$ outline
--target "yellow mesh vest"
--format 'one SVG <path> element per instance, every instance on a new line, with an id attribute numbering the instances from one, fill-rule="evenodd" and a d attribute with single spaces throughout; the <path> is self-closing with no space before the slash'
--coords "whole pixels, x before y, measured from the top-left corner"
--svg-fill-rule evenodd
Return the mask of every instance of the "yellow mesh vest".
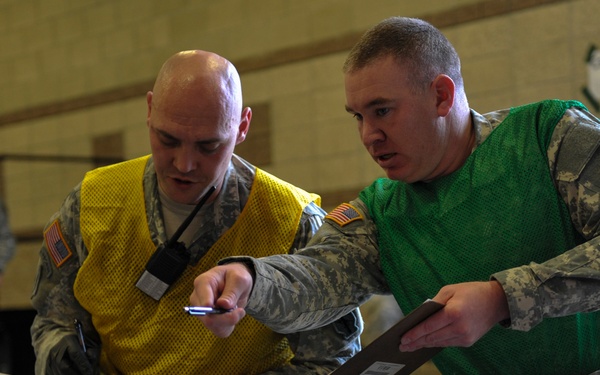
<path id="1" fill-rule="evenodd" d="M 224 234 L 196 266 L 187 268 L 181 277 L 157 303 L 134 286 L 154 250 L 146 220 L 142 180 L 147 157 L 137 159 L 88 172 L 82 184 L 81 195 L 81 232 L 89 253 L 79 272 L 74 286 L 75 296 L 85 309 L 92 314 L 94 326 L 101 336 L 102 346 L 101 366 L 105 373 L 148 374 L 256 374 L 289 362 L 293 355 L 284 336 L 275 333 L 249 316 L 245 317 L 228 339 L 219 339 L 206 330 L 199 320 L 184 313 L 183 307 L 188 304 L 195 276 L 215 265 L 218 260 L 227 256 L 245 254 L 258 257 L 287 252 L 292 244 L 303 208 L 310 201 L 320 202 L 320 197 L 305 192 L 262 171 L 258 170 L 246 205 L 233 227 Z"/>

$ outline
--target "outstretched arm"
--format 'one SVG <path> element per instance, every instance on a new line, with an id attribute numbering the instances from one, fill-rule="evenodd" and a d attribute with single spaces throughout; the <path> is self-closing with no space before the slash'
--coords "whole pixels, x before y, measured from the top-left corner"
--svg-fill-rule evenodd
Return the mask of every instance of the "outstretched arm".
<path id="1" fill-rule="evenodd" d="M 359 200 L 352 202 L 363 214 L 364 220 L 355 221 L 342 227 L 327 219 L 307 247 L 292 255 L 278 255 L 257 259 L 246 257 L 227 258 L 225 268 L 217 267 L 199 276 L 190 302 L 222 307 L 244 307 L 248 313 L 277 332 L 289 333 L 318 328 L 335 321 L 353 310 L 370 298 L 371 294 L 387 294 L 389 290 L 380 269 L 375 227 L 363 211 L 364 206 Z M 242 314 L 236 311 L 236 316 L 226 314 L 200 318 L 217 335 L 229 335 Z M 232 262 L 244 263 L 231 269 Z M 254 273 L 254 280 L 249 279 Z"/>

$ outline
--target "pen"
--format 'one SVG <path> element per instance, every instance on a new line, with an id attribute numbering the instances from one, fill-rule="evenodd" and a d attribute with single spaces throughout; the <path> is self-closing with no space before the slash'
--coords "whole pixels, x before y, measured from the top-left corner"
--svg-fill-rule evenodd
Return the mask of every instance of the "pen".
<path id="1" fill-rule="evenodd" d="M 87 351 L 84 338 L 83 331 L 82 323 L 77 319 L 74 320 L 74 325 L 77 336 L 84 353 L 88 352 Z"/>
<path id="2" fill-rule="evenodd" d="M 229 312 L 233 310 L 234 309 L 225 309 L 208 307 L 188 306 L 187 306 L 183 309 L 191 315 L 202 316 L 204 316 L 210 314 L 221 314 Z"/>

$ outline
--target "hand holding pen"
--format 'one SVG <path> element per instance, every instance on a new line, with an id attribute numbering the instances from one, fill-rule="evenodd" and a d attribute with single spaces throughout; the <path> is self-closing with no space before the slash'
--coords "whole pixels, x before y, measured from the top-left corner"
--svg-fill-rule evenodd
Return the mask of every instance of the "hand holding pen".
<path id="1" fill-rule="evenodd" d="M 42 372 L 48 375 L 92 375 L 96 372 L 91 361 L 95 356 L 88 357 L 89 353 L 84 338 L 83 327 L 81 323 L 78 319 L 73 319 L 73 331 L 64 333 L 63 337 L 54 345 L 49 350 Z"/>
<path id="2" fill-rule="evenodd" d="M 224 314 L 211 314 L 198 316 L 204 325 L 217 336 L 223 338 L 230 336 L 236 325 L 246 314 L 245 309 L 252 288 L 253 282 L 252 274 L 246 266 L 242 263 L 230 263 L 215 267 L 197 277 L 194 282 L 194 290 L 190 297 L 190 305 L 195 306 L 217 306 L 222 309 L 231 310 Z"/>

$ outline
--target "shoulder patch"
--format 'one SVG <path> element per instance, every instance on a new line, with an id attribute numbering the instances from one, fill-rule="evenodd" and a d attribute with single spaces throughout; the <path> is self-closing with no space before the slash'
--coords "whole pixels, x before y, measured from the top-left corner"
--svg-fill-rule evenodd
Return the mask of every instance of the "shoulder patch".
<path id="1" fill-rule="evenodd" d="M 57 268 L 61 266 L 68 259 L 72 256 L 72 252 L 64 240 L 58 221 L 59 220 L 55 220 L 44 232 L 44 238 L 46 243 L 47 249 Z"/>
<path id="2" fill-rule="evenodd" d="M 340 226 L 344 226 L 354 221 L 363 219 L 363 217 L 358 210 L 351 205 L 347 203 L 342 203 L 337 207 L 326 215 L 324 219 L 329 219 L 335 222 Z"/>

